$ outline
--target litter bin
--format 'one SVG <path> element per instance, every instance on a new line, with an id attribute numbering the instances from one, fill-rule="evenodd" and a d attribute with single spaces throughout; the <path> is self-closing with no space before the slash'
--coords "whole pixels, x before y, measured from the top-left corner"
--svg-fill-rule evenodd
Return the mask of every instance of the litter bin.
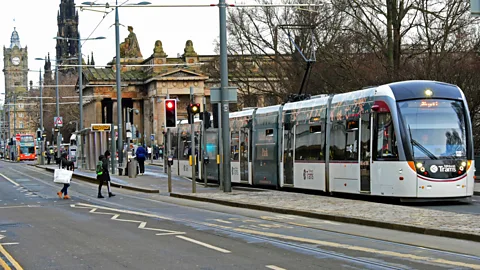
<path id="1" fill-rule="evenodd" d="M 130 159 L 127 166 L 128 166 L 128 174 L 129 178 L 136 178 L 137 174 L 137 160 L 134 159 Z"/>

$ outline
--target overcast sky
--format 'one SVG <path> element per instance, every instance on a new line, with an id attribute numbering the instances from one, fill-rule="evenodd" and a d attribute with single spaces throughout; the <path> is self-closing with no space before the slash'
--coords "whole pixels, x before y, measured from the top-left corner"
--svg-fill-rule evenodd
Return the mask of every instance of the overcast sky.
<path id="1" fill-rule="evenodd" d="M 120 30 L 120 43 L 128 34 L 127 26 L 133 26 L 144 58 L 149 57 L 153 52 L 154 45 L 156 40 L 161 40 L 165 51 L 169 57 L 176 57 L 178 52 L 182 55 L 186 40 L 192 40 L 197 54 L 213 54 L 215 41 L 219 35 L 218 7 L 206 7 L 204 8 L 119 8 Z M 29 69 L 34 70 L 43 69 L 44 62 L 33 59 L 45 56 L 50 52 L 51 60 L 55 59 L 55 48 L 56 42 L 53 38 L 57 33 L 57 14 L 61 0 L 3 0 L 0 12 L 0 38 L 3 47 L 9 47 L 12 30 L 16 27 L 22 47 L 28 46 Z M 105 65 L 115 57 L 115 13 L 111 12 L 107 15 L 99 12 L 81 11 L 77 8 L 79 16 L 79 27 L 81 38 L 104 36 L 106 40 L 86 41 L 81 49 L 85 59 L 93 51 L 96 65 Z M 219 0 L 148 0 L 153 4 L 216 4 Z M 38 86 L 39 77 L 38 72 L 30 72 L 29 79 Z M 0 93 L 4 93 L 4 74 L 0 75 Z M 253 0 L 229 0 L 228 3 L 253 3 Z M 140 0 L 128 0 L 129 5 L 140 2 Z M 74 0 L 77 6 L 87 0 Z M 106 3 L 106 1 L 97 0 L 96 3 Z M 109 4 L 114 4 L 114 0 L 110 0 Z M 4 96 L 0 96 L 2 104 Z M 120 0 L 119 4 L 124 2 L 126 0 Z"/>

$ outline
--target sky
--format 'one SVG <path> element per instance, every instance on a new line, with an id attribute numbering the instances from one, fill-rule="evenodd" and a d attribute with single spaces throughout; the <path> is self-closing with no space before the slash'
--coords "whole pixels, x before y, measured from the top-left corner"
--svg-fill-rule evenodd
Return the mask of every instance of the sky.
<path id="1" fill-rule="evenodd" d="M 133 26 L 144 59 L 149 57 L 153 52 L 155 41 L 161 39 L 165 51 L 170 58 L 182 53 L 187 40 L 192 40 L 196 52 L 203 55 L 214 54 L 215 42 L 219 35 L 219 14 L 218 7 L 164 8 L 152 7 L 150 8 L 119 8 L 120 36 L 120 43 L 128 36 L 127 26 Z M 28 48 L 28 66 L 30 70 L 43 70 L 44 61 L 33 60 L 37 58 L 43 58 L 50 52 L 51 60 L 55 59 L 55 46 L 57 41 L 53 39 L 57 34 L 57 14 L 61 0 L 14 0 L 10 1 L 2 1 L 2 7 L 0 11 L 0 39 L 3 46 L 9 48 L 11 35 L 15 26 L 19 35 L 21 46 Z M 79 18 L 79 31 L 82 38 L 104 36 L 105 40 L 90 40 L 83 43 L 82 52 L 85 60 L 93 52 L 96 65 L 105 65 L 115 57 L 115 12 L 105 13 L 86 10 L 82 11 L 77 7 Z M 153 4 L 161 5 L 176 4 L 217 4 L 219 0 L 148 0 Z M 39 85 L 39 72 L 29 72 L 29 80 L 33 81 L 34 87 Z M 226 3 L 233 4 L 254 3 L 254 0 L 230 0 Z M 4 73 L 0 77 L 0 93 L 5 92 Z M 100 4 L 108 3 L 115 4 L 113 0 L 108 1 L 90 0 Z M 134 4 L 142 0 L 128 0 L 127 4 Z M 75 4 L 79 5 L 87 0 L 75 0 Z M 4 96 L 0 95 L 0 103 L 3 103 Z M 119 0 L 119 4 L 124 3 L 126 0 Z"/>

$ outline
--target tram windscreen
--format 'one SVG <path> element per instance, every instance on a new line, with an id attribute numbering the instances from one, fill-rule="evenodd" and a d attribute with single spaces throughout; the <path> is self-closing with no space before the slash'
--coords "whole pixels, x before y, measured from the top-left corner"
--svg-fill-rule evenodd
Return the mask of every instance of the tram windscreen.
<path id="1" fill-rule="evenodd" d="M 427 100 L 414 100 L 399 102 L 399 106 L 405 127 L 411 138 L 410 146 L 413 150 L 414 159 L 449 159 L 453 158 L 458 159 L 466 158 L 466 136 L 464 107 L 462 101 L 457 101 L 437 99 L 429 99 Z"/>

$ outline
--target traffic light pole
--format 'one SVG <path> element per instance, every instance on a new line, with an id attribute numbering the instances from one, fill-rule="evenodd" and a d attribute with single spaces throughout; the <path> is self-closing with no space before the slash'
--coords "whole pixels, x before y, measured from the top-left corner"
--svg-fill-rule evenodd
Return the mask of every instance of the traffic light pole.
<path id="1" fill-rule="evenodd" d="M 191 118 L 191 152 L 192 172 L 192 193 L 196 193 L 196 157 L 195 144 L 194 115 L 195 114 L 191 113 L 187 116 Z M 190 98 L 192 105 L 194 102 L 194 88 L 190 86 Z"/>
<path id="2" fill-rule="evenodd" d="M 203 117 L 202 134 L 202 145 L 201 150 L 202 148 L 201 155 L 201 162 L 199 165 L 200 167 L 200 164 L 203 164 L 203 171 L 202 169 L 204 181 L 204 186 L 207 187 L 208 183 L 207 184 L 207 179 L 206 164 L 204 163 L 206 155 L 207 155 L 206 148 L 206 137 L 205 139 L 206 131 L 205 122 L 210 122 L 210 118 L 209 118 L 207 113 L 206 112 L 206 97 L 204 96 L 202 102 L 203 100 Z"/>
<path id="3" fill-rule="evenodd" d="M 221 162 L 223 169 L 223 174 L 224 188 L 224 192 L 231 192 L 231 175 L 230 144 L 230 137 L 229 114 L 229 101 L 227 100 L 228 86 L 228 69 L 227 46 L 226 15 L 226 0 L 220 0 L 218 5 L 219 9 L 220 33 L 220 63 L 221 93 L 221 107 L 219 111 L 221 115 L 222 141 L 223 147 L 222 151 L 223 155 Z"/>

